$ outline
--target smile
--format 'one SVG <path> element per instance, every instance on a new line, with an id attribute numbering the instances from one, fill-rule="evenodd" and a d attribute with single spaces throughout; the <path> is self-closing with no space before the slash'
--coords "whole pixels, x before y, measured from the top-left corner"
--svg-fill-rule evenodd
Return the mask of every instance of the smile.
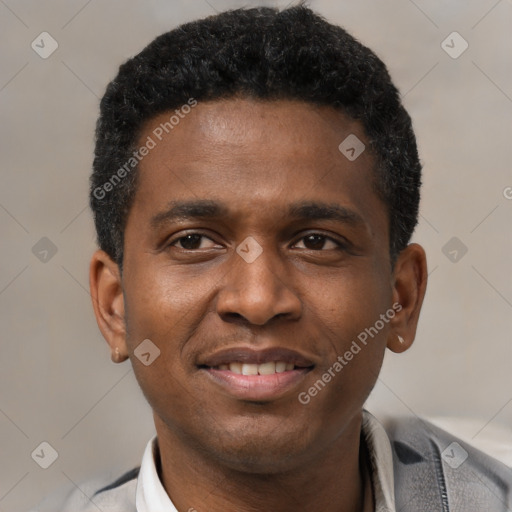
<path id="1" fill-rule="evenodd" d="M 213 368 L 205 368 L 204 370 L 206 375 L 214 385 L 219 387 L 222 392 L 240 400 L 260 402 L 265 401 L 273 401 L 295 392 L 311 368 L 295 368 L 294 368 L 277 373 L 277 372 L 265 374 L 256 373 L 250 374 L 237 373 L 228 369 L 224 370 Z M 251 367 L 247 371 L 253 371 L 258 369 L 258 365 L 242 365 Z M 240 363 L 232 363 L 236 365 Z"/>
<path id="2" fill-rule="evenodd" d="M 271 348 L 256 351 L 247 347 L 239 347 L 222 350 L 201 360 L 198 368 L 220 392 L 244 401 L 269 401 L 276 400 L 296 391 L 306 376 L 315 366 L 311 359 L 293 350 L 282 348 Z"/>
<path id="3" fill-rule="evenodd" d="M 261 364 L 252 364 L 237 362 L 233 362 L 229 364 L 222 364 L 214 368 L 223 371 L 229 371 L 236 374 L 249 376 L 250 375 L 272 375 L 278 373 L 282 373 L 286 371 L 290 371 L 296 368 L 293 363 L 287 363 L 283 361 L 278 361 L 274 362 L 272 361 Z"/>

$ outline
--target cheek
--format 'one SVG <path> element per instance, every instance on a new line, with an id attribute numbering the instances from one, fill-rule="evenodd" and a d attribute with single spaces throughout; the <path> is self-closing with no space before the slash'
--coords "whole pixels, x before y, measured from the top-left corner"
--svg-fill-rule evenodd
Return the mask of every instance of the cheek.
<path id="1" fill-rule="evenodd" d="M 191 274 L 182 272 L 168 265 L 151 265 L 141 263 L 125 274 L 130 276 L 130 281 L 125 283 L 125 308 L 128 338 L 128 343 L 132 351 L 144 339 L 148 338 L 154 341 L 162 351 L 179 351 L 188 334 L 192 332 L 194 327 L 207 310 L 208 306 L 208 300 L 214 281 L 213 276 L 202 273 Z"/>
<path id="2" fill-rule="evenodd" d="M 341 350 L 361 333 L 375 324 L 379 319 L 381 314 L 385 314 L 390 307 L 392 292 L 389 275 L 378 269 L 361 261 L 361 265 L 355 265 L 337 272 L 320 280 L 312 280 L 308 283 L 307 292 L 307 307 L 317 319 L 318 325 L 323 326 L 328 339 L 333 339 L 337 350 Z M 386 330 L 387 324 L 379 330 Z"/>
<path id="3" fill-rule="evenodd" d="M 132 291 L 126 308 L 127 330 L 127 343 L 131 354 L 130 356 L 135 376 L 144 395 L 154 411 L 160 416 L 164 413 L 170 422 L 184 414 L 193 414 L 193 409 L 189 409 L 194 402 L 194 396 L 186 386 L 188 366 L 182 350 L 198 319 L 198 315 L 191 308 L 192 297 L 181 294 L 178 286 L 165 276 L 160 279 L 145 280 Z M 142 340 L 150 340 L 148 348 L 140 349 L 149 342 Z M 150 356 L 143 357 L 149 352 Z"/>
<path id="4" fill-rule="evenodd" d="M 390 305 L 391 290 L 386 277 L 383 273 L 368 271 L 364 273 L 355 270 L 347 271 L 323 282 L 321 287 L 309 287 L 309 314 L 313 317 L 310 323 L 315 325 L 317 344 L 326 348 L 325 366 L 318 369 L 318 377 L 328 382 L 323 389 L 321 383 L 316 387 L 321 389 L 325 400 L 335 402 L 337 408 L 341 405 L 339 401 L 364 401 L 374 385 L 382 364 L 390 321 L 395 314 Z M 329 388 L 326 394 L 322 391 Z"/>
<path id="5" fill-rule="evenodd" d="M 205 419 L 201 420 L 201 412 L 205 407 L 205 403 L 200 401 L 197 395 L 183 374 L 180 365 L 169 365 L 168 353 L 163 352 L 151 365 L 146 367 L 138 361 L 132 360 L 134 372 L 140 388 L 156 416 L 164 421 L 168 428 L 177 432 L 182 431 L 191 431 L 194 424 L 203 425 Z"/>
<path id="6" fill-rule="evenodd" d="M 164 407 L 168 409 L 187 407 L 192 397 L 183 383 L 187 381 L 187 373 L 191 365 L 183 348 L 201 320 L 207 312 L 205 297 L 209 286 L 204 277 L 201 282 L 185 282 L 175 271 L 171 277 L 170 267 L 160 267 L 152 270 L 149 266 L 140 265 L 139 268 L 146 268 L 150 270 L 125 272 L 131 279 L 125 285 L 125 313 L 127 332 L 127 343 L 135 375 L 144 394 L 154 408 Z"/>
<path id="7" fill-rule="evenodd" d="M 301 404 L 307 403 L 306 407 L 311 407 L 311 417 L 317 420 L 319 429 L 329 425 L 334 429 L 345 421 L 347 416 L 357 413 L 366 401 L 376 382 L 382 365 L 386 344 L 386 327 L 379 331 L 371 331 L 380 315 L 371 313 L 368 308 L 361 312 L 345 307 L 339 313 L 336 320 L 326 320 L 320 330 L 320 336 L 325 336 L 324 343 L 329 346 L 328 354 L 323 365 L 315 369 L 315 378 L 308 382 L 308 387 L 301 390 L 302 394 L 298 396 Z M 376 306 L 375 313 L 381 311 Z M 329 328 L 325 327 L 329 321 Z"/>

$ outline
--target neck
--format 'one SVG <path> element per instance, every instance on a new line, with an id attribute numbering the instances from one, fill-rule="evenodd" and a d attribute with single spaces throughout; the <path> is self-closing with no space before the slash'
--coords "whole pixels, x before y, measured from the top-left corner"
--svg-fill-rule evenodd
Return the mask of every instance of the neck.
<path id="1" fill-rule="evenodd" d="M 178 510 L 205 512 L 251 512 L 271 510 L 277 512 L 294 512 L 301 509 L 310 512 L 369 512 L 373 510 L 370 480 L 365 467 L 367 460 L 360 444 L 361 415 L 359 415 L 327 449 L 282 470 L 255 473 L 237 470 L 217 459 L 213 460 L 203 452 L 189 445 L 166 428 L 156 419 L 160 457 L 160 476 L 163 486 Z"/>

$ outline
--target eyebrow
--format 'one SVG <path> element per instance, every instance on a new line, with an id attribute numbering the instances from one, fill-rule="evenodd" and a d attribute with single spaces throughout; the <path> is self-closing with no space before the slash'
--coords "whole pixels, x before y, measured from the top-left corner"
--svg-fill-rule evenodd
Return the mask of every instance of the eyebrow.
<path id="1" fill-rule="evenodd" d="M 150 221 L 152 228 L 156 229 L 164 224 L 179 221 L 212 218 L 227 217 L 229 214 L 229 209 L 225 204 L 210 200 L 196 200 L 192 201 L 171 201 L 167 210 L 159 213 L 152 217 Z M 337 204 L 331 204 L 322 202 L 310 201 L 304 201 L 291 204 L 288 209 L 288 216 L 298 220 L 333 220 L 353 226 L 364 225 L 365 223 L 361 215 L 350 209 Z"/>
<path id="2" fill-rule="evenodd" d="M 365 222 L 362 216 L 355 211 L 337 204 L 331 204 L 320 202 L 301 202 L 290 205 L 289 210 L 289 216 L 306 220 L 334 220 L 353 226 L 364 225 Z"/>
<path id="3" fill-rule="evenodd" d="M 220 217 L 228 214 L 228 208 L 222 204 L 212 200 L 196 200 L 194 201 L 173 201 L 169 204 L 169 208 L 165 211 L 157 214 L 151 218 L 150 224 L 155 229 L 164 224 L 175 221 L 183 220 L 202 219 L 210 217 Z"/>

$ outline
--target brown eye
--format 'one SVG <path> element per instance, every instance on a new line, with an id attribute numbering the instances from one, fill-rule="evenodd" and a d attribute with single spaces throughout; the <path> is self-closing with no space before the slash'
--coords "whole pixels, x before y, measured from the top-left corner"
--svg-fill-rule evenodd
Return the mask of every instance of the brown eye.
<path id="1" fill-rule="evenodd" d="M 304 237 L 299 241 L 299 246 L 302 242 L 303 247 L 298 247 L 311 250 L 334 249 L 338 248 L 340 246 L 335 241 L 324 235 L 318 234 L 312 234 Z"/>
<path id="2" fill-rule="evenodd" d="M 194 250 L 207 248 L 212 247 L 216 244 L 212 240 L 205 236 L 200 234 L 189 234 L 176 239 L 171 245 L 187 250 Z"/>

